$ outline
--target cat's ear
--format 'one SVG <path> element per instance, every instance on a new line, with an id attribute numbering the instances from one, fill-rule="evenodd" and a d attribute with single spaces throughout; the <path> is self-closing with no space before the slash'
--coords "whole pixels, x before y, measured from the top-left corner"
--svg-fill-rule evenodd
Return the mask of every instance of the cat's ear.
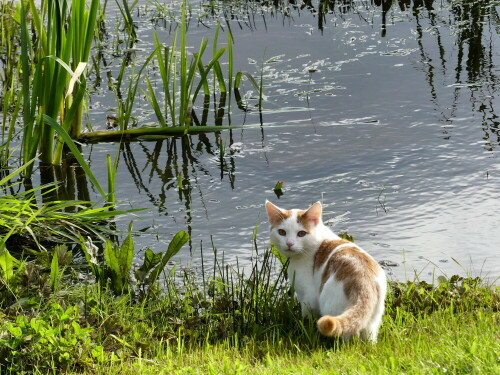
<path id="1" fill-rule="evenodd" d="M 267 199 L 265 205 L 269 220 L 270 224 L 274 226 L 274 225 L 278 224 L 283 220 L 284 216 L 283 210 L 278 207 L 270 202 Z"/>
<path id="2" fill-rule="evenodd" d="M 316 225 L 322 220 L 322 205 L 320 201 L 319 201 L 315 203 L 305 212 L 305 215 L 308 221 L 310 221 Z"/>

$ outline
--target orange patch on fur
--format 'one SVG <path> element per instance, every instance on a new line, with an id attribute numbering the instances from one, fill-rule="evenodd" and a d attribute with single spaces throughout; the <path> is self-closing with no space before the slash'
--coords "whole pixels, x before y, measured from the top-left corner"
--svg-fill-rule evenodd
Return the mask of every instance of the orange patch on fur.
<path id="1" fill-rule="evenodd" d="M 274 205 L 270 202 L 266 202 L 266 208 L 271 226 L 274 227 L 278 225 L 282 222 L 287 219 L 292 215 L 292 211 L 288 210 L 283 210 Z"/>
<path id="2" fill-rule="evenodd" d="M 317 325 L 318 331 L 322 334 L 326 336 L 337 336 L 342 334 L 342 320 L 332 316 L 327 315 L 322 317 L 317 321 Z"/>
<path id="3" fill-rule="evenodd" d="M 372 293 L 378 296 L 379 292 L 378 284 L 374 281 L 380 269 L 379 264 L 374 260 L 369 255 L 353 245 L 354 246 L 346 246 L 337 251 L 329 258 L 326 266 L 323 271 L 321 285 L 321 290 L 328 279 L 335 273 L 335 280 L 344 282 L 344 292 L 349 299 L 360 290 L 368 290 Z M 323 255 L 323 263 L 328 256 Z M 323 243 L 317 253 L 318 254 L 323 246 Z M 338 246 L 337 244 L 329 253 Z M 349 243 L 349 240 L 342 243 Z M 322 263 L 317 263 L 319 267 Z"/>
<path id="4" fill-rule="evenodd" d="M 306 213 L 307 211 L 302 210 L 297 212 L 297 222 L 302 225 L 307 232 L 310 233 L 312 228 L 312 224 L 310 220 L 309 222 L 307 215 L 306 217 Z"/>
<path id="5" fill-rule="evenodd" d="M 325 262 L 328 258 L 331 253 L 340 245 L 350 243 L 350 241 L 342 239 L 337 240 L 326 240 L 322 242 L 318 250 L 315 255 L 314 262 L 314 270 L 319 269 Z"/>

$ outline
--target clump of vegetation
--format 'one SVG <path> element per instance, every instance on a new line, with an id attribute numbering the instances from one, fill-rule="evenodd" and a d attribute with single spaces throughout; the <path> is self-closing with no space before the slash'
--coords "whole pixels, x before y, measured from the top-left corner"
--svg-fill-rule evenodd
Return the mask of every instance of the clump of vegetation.
<path id="1" fill-rule="evenodd" d="M 92 337 L 94 330 L 89 327 L 82 327 L 81 323 L 86 326 L 86 322 L 81 322 L 81 317 L 78 306 L 63 307 L 57 303 L 52 303 L 48 308 L 36 316 L 30 318 L 25 315 L 17 315 L 16 319 L 8 322 L 5 326 L 6 331 L 0 341 L 0 354 L 2 358 L 3 372 L 17 373 L 37 371 L 42 372 L 55 369 L 66 370 L 70 368 L 78 370 L 92 367 L 93 363 L 101 361 L 104 357 L 103 347 L 94 341 Z"/>
<path id="2" fill-rule="evenodd" d="M 454 313 L 460 313 L 464 311 L 487 309 L 491 311 L 500 311 L 500 294 L 491 292 L 493 291 L 484 287 L 484 281 L 478 277 L 463 277 L 455 275 L 448 279 L 442 276 L 438 280 L 439 282 L 437 286 L 423 281 L 400 283 L 392 283 L 391 286 L 392 291 L 390 299 L 391 309 L 393 315 L 399 307 L 403 307 L 414 315 L 429 315 L 441 309 L 446 309 Z"/>
<path id="3" fill-rule="evenodd" d="M 7 373 L 27 371 L 97 371 L 101 373 L 132 373 L 140 362 L 145 373 L 154 373 L 162 368 L 181 372 L 190 368 L 193 373 L 206 373 L 208 362 L 214 373 L 238 373 L 237 368 L 263 373 L 277 372 L 281 368 L 302 372 L 336 368 L 341 372 L 356 368 L 358 373 L 391 373 L 403 371 L 418 372 L 445 369 L 453 373 L 467 373 L 475 369 L 486 374 L 498 367 L 498 335 L 489 328 L 499 322 L 500 300 L 499 289 L 476 278 L 453 277 L 435 286 L 424 282 L 390 283 L 387 308 L 378 344 L 371 346 L 355 340 L 349 343 L 319 336 L 312 319 L 302 319 L 299 307 L 287 284 L 285 266 L 270 250 L 254 255 L 250 272 L 224 263 L 214 247 L 213 270 L 194 270 L 167 266 L 171 257 L 187 240 L 187 234 L 182 232 L 175 236 L 166 252 L 160 255 L 146 250 L 143 264 L 133 270 L 127 259 L 133 249 L 133 240 L 130 234 L 120 247 L 90 250 L 91 243 L 84 244 L 85 261 L 68 260 L 67 252 L 59 250 L 59 283 L 54 283 L 54 261 L 42 260 L 25 261 L 25 270 L 14 282 L 1 272 L 2 296 L 12 295 L 1 300 L 0 347 L 0 370 Z M 95 276 L 79 279 L 76 270 L 84 271 Z M 36 281 L 37 288 L 27 287 Z"/>

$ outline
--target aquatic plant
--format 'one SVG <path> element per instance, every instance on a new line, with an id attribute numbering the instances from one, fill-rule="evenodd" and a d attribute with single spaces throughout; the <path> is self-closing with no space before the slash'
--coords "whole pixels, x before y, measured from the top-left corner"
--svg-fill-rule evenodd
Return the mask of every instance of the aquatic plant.
<path id="1" fill-rule="evenodd" d="M 0 198 L 0 238 L 2 250 L 6 252 L 11 243 L 16 244 L 20 241 L 25 243 L 20 249 L 34 254 L 46 251 L 48 246 L 65 242 L 76 242 L 80 233 L 95 237 L 102 237 L 114 232 L 113 228 L 109 228 L 102 222 L 117 216 L 133 211 L 110 210 L 111 205 L 100 206 L 93 202 L 75 200 L 55 201 L 46 202 L 42 204 L 36 202 L 57 188 L 57 183 L 49 184 L 15 193 L 6 193 L 17 185 L 14 179 L 25 171 L 35 159 L 32 159 L 29 163 L 15 170 L 0 180 L 0 187 L 4 193 Z"/>
<path id="2" fill-rule="evenodd" d="M 59 132 L 57 142 L 54 141 L 55 129 L 47 120 L 47 117 L 59 122 L 62 127 L 72 138 L 76 138 L 81 132 L 83 101 L 86 88 L 86 79 L 85 70 L 93 40 L 99 0 L 91 0 L 89 9 L 85 0 L 73 0 L 70 7 L 66 0 L 43 1 L 38 9 L 33 0 L 29 0 L 26 7 L 21 1 L 21 49 L 23 108 L 23 137 L 22 154 L 24 163 L 32 159 L 38 151 L 43 162 L 50 164 L 60 164 L 65 141 Z M 28 10 L 32 24 L 38 35 L 33 45 L 28 37 Z"/>
<path id="3" fill-rule="evenodd" d="M 157 118 L 161 126 L 167 126 L 166 115 L 170 114 L 170 119 L 173 127 L 180 126 L 188 129 L 191 124 L 191 114 L 195 100 L 202 86 L 206 95 L 210 95 L 207 78 L 212 69 L 216 71 L 219 66 L 218 59 L 225 53 L 225 47 L 220 48 L 217 52 L 214 42 L 214 55 L 206 67 L 203 66 L 202 59 L 208 43 L 207 39 L 203 39 L 199 47 L 198 52 L 193 55 L 189 64 L 186 42 L 186 0 L 182 5 L 180 36 L 180 47 L 177 46 L 178 30 L 174 35 L 171 47 L 162 47 L 155 32 L 154 36 L 155 48 L 154 53 L 157 59 L 165 100 L 164 105 L 160 106 L 150 80 L 146 79 L 148 90 L 147 96 L 154 109 Z M 195 86 L 196 71 L 200 73 L 199 83 Z"/>
<path id="4" fill-rule="evenodd" d="M 124 28 L 131 40 L 131 44 L 135 43 L 137 39 L 136 29 L 131 12 L 135 6 L 138 2 L 138 0 L 133 0 L 131 5 L 129 0 L 121 0 L 121 2 L 118 0 L 114 0 L 122 16 L 124 23 Z"/>
<path id="5" fill-rule="evenodd" d="M 117 121 L 121 134 L 128 134 L 122 132 L 129 130 L 129 124 L 132 119 L 132 114 L 136 97 L 137 91 L 141 82 L 142 74 L 144 70 L 152 59 L 153 55 L 149 56 L 136 74 L 136 65 L 135 54 L 127 52 L 125 57 L 122 62 L 120 70 L 116 84 L 112 83 L 111 86 L 116 98 L 117 104 Z M 129 78 L 127 87 L 125 89 L 125 93 L 122 92 L 122 86 L 126 69 L 130 64 L 131 66 L 130 70 L 127 74 Z M 94 138 L 91 133 L 90 136 L 88 133 L 84 136 Z"/>
<path id="6" fill-rule="evenodd" d="M 21 106 L 22 100 L 22 94 L 19 88 L 19 81 L 17 73 L 19 65 L 18 57 L 20 41 L 16 16 L 17 15 L 15 3 L 12 1 L 2 1 L 0 4 L 0 54 L 2 57 L 2 62 L 0 65 L 0 85 L 1 89 L 0 100 L 0 111 L 2 114 L 0 122 L 1 130 L 0 166 L 6 167 L 11 154 L 10 146 Z"/>

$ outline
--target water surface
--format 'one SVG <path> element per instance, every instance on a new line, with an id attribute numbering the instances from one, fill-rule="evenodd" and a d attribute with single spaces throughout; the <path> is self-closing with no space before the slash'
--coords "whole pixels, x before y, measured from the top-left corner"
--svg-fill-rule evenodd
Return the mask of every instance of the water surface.
<path id="1" fill-rule="evenodd" d="M 147 208 L 137 215 L 135 228 L 145 230 L 137 238 L 138 245 L 163 252 L 172 234 L 181 229 L 191 232 L 190 247 L 177 260 L 199 264 L 200 244 L 209 249 L 211 238 L 226 260 L 248 262 L 254 247 L 251 235 L 258 224 L 257 246 L 263 250 L 268 246 L 266 214 L 263 205 L 266 198 L 285 208 L 303 208 L 320 199 L 326 208 L 324 217 L 336 232 L 349 232 L 374 258 L 398 264 L 386 269 L 395 277 L 432 279 L 433 275 L 463 273 L 492 278 L 500 277 L 500 204 L 499 121 L 497 115 L 499 58 L 498 53 L 499 7 L 488 1 L 401 1 L 387 9 L 369 1 L 287 2 L 277 9 L 272 2 L 244 2 L 231 6 L 216 2 L 214 8 L 203 7 L 210 2 L 193 3 L 188 35 L 190 45 L 197 46 L 202 36 L 212 40 L 217 20 L 233 32 L 236 70 L 246 70 L 258 77 L 263 69 L 265 88 L 263 111 L 258 112 L 255 89 L 246 85 L 249 110 L 245 113 L 232 104 L 230 119 L 225 115 L 221 123 L 241 127 L 231 131 L 159 142 L 140 142 L 122 145 L 116 195 L 126 207 Z M 152 50 L 152 29 L 156 30 L 164 43 L 170 43 L 178 14 L 178 2 L 168 3 L 168 12 L 161 14 L 147 1 L 140 1 L 133 13 L 138 27 L 137 58 L 141 59 Z M 91 119 L 95 128 L 105 128 L 105 117 L 116 108 L 114 96 L 106 90 L 106 75 L 115 77 L 122 57 L 118 51 L 116 58 L 108 55 L 99 61 L 102 76 L 91 103 Z M 105 181 L 105 153 L 115 154 L 118 145 L 103 144 L 88 146 L 92 167 Z M 141 123 L 154 123 L 153 111 L 140 94 L 135 113 Z M 272 189 L 277 181 L 284 181 L 284 195 L 278 199 Z M 110 26 L 117 10 L 108 4 Z M 211 110 L 207 123 L 218 121 Z M 221 32 L 218 44 L 223 45 L 227 37 Z M 106 43 L 114 44 L 112 31 Z M 224 144 L 224 156 L 220 155 L 220 143 Z M 153 66 L 147 74 L 156 74 Z"/>

